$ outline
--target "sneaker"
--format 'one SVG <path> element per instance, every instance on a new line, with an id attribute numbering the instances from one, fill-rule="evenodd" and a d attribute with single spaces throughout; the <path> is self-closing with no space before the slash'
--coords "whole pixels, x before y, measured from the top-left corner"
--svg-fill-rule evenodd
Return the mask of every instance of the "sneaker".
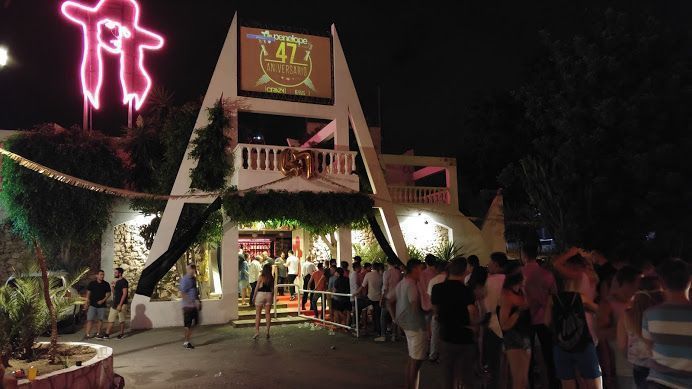
<path id="1" fill-rule="evenodd" d="M 108 335 L 102 334 L 98 334 L 94 337 L 98 340 L 104 340 L 108 338 Z"/>
<path id="2" fill-rule="evenodd" d="M 374 341 L 377 342 L 386 342 L 386 337 L 382 336 L 374 338 Z"/>
<path id="3" fill-rule="evenodd" d="M 116 338 L 117 340 L 121 340 L 125 338 L 127 336 L 124 334 L 119 334 Z"/>
<path id="4" fill-rule="evenodd" d="M 195 347 L 189 342 L 185 342 L 184 344 L 183 342 L 183 347 L 187 349 L 194 349 Z"/>

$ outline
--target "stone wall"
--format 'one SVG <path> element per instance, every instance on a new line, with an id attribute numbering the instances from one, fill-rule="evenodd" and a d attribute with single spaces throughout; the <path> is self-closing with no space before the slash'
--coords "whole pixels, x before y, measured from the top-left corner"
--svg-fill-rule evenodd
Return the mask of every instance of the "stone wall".
<path id="1" fill-rule="evenodd" d="M 123 268 L 125 272 L 124 275 L 129 283 L 130 298 L 133 296 L 146 261 L 149 251 L 146 247 L 144 240 L 139 233 L 139 227 L 137 224 L 123 223 L 114 227 L 114 268 L 119 267 Z"/>
<path id="2" fill-rule="evenodd" d="M 125 277 L 129 283 L 129 293 L 131 299 L 134 295 L 140 277 L 145 265 L 149 252 L 143 239 L 139 233 L 140 225 L 133 223 L 123 223 L 114 227 L 114 268 L 118 267 L 122 267 L 125 272 Z M 174 265 L 158 284 L 152 296 L 153 300 L 170 300 L 178 297 L 178 287 L 180 276 L 176 266 Z"/>
<path id="3" fill-rule="evenodd" d="M 16 271 L 22 271 L 32 264 L 33 260 L 32 252 L 23 240 L 11 231 L 10 225 L 3 223 L 0 226 L 0 283 L 3 285 L 7 277 Z"/>
<path id="4" fill-rule="evenodd" d="M 409 245 L 413 245 L 424 255 L 435 252 L 437 248 L 438 248 L 449 243 L 449 230 L 445 227 L 438 225 L 432 225 L 430 228 L 430 232 L 421 235 L 413 231 L 403 231 L 405 242 Z"/>

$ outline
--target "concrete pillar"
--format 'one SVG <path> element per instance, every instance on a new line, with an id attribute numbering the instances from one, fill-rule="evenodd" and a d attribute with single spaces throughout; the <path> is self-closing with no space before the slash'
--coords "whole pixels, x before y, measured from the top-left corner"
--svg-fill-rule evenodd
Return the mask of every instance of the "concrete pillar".
<path id="1" fill-rule="evenodd" d="M 344 111 L 345 112 L 340 112 L 335 120 L 336 124 L 336 129 L 334 135 L 334 149 L 338 151 L 349 151 L 349 120 L 348 113 Z"/>
<path id="2" fill-rule="evenodd" d="M 351 263 L 352 259 L 352 249 L 351 228 L 341 228 L 336 231 L 337 247 L 337 258 L 338 262 L 345 261 Z"/>
<path id="3" fill-rule="evenodd" d="M 238 244 L 239 232 L 237 226 L 233 223 L 225 223 L 223 227 L 223 236 L 221 246 L 221 278 L 224 307 L 228 313 L 229 320 L 237 319 L 238 315 L 238 301 L 237 297 L 238 289 L 238 254 L 239 248 Z"/>

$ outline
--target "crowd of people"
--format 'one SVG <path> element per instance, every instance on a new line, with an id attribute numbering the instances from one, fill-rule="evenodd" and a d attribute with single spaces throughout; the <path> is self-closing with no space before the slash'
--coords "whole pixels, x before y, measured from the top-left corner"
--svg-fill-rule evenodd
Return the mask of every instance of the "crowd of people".
<path id="1" fill-rule="evenodd" d="M 690 265 L 679 259 L 666 260 L 655 269 L 650 263 L 635 267 L 622 261 L 607 261 L 601 254 L 573 248 L 549 261 L 538 261 L 538 245 L 525 244 L 519 260 L 510 260 L 505 253 L 493 253 L 487 267 L 480 266 L 477 256 L 457 257 L 449 262 L 439 261 L 430 254 L 424 261 L 411 260 L 405 265 L 405 277 L 399 282 L 389 282 L 384 272 L 381 301 L 406 336 L 409 358 L 406 370 L 407 387 L 416 389 L 421 365 L 427 360 L 442 364 L 444 388 L 565 388 L 692 388 L 692 306 L 689 299 Z M 399 271 L 394 264 L 387 271 Z M 380 327 L 384 336 L 386 325 Z"/>
<path id="2" fill-rule="evenodd" d="M 403 335 L 407 341 L 408 360 L 405 372 L 407 388 L 417 388 L 421 366 L 426 361 L 441 364 L 445 388 L 599 388 L 615 389 L 638 388 L 692 388 L 692 306 L 690 302 L 690 264 L 680 259 L 665 260 L 656 267 L 648 262 L 635 266 L 621 259 L 607 260 L 598 253 L 572 248 L 554 258 L 538 260 L 538 244 L 523 245 L 520 260 L 510 260 L 505 253 L 492 253 L 487 266 L 481 266 L 476 256 L 457 257 L 447 263 L 429 254 L 423 261 L 413 259 L 404 264 L 365 263 L 357 256 L 351 262 L 301 260 L 291 251 L 274 259 L 265 254 L 250 256 L 241 249 L 239 256 L 239 295 L 256 309 L 255 339 L 259 337 L 262 313 L 266 321 L 266 337 L 270 338 L 271 308 L 276 285 L 279 294 L 287 293 L 305 309 L 308 302 L 315 316 L 349 329 L 357 326 L 373 333 L 375 342 L 397 341 Z M 87 289 L 87 337 L 109 338 L 114 324 L 119 324 L 120 338 L 124 335 L 124 318 L 127 307 L 128 283 L 119 267 L 111 284 L 105 282 L 102 270 Z M 192 329 L 197 323 L 201 306 L 194 265 L 190 265 L 180 283 L 185 333 L 184 348 L 195 348 L 190 342 Z M 297 278 L 302 276 L 302 288 L 297 288 Z"/>
<path id="3" fill-rule="evenodd" d="M 417 387 L 420 368 L 425 361 L 439 363 L 445 373 L 442 378 L 445 388 L 536 388 L 692 388 L 692 306 L 689 302 L 690 270 L 688 263 L 678 259 L 664 261 L 657 269 L 648 263 L 636 267 L 621 260 L 608 261 L 598 253 L 574 248 L 549 260 L 538 260 L 538 244 L 524 244 L 520 260 L 510 260 L 505 253 L 493 253 L 487 266 L 481 266 L 476 256 L 458 257 L 446 263 L 429 254 L 424 261 L 411 260 L 404 266 L 397 264 L 364 263 L 356 256 L 352 264 L 331 260 L 315 264 L 311 259 L 299 262 L 305 288 L 301 301 L 303 309 L 308 301 L 317 318 L 321 311 L 326 319 L 346 327 L 355 327 L 357 318 L 362 329 L 374 332 L 376 342 L 395 341 L 403 333 L 407 343 L 409 358 L 406 369 L 406 381 L 409 388 Z"/>

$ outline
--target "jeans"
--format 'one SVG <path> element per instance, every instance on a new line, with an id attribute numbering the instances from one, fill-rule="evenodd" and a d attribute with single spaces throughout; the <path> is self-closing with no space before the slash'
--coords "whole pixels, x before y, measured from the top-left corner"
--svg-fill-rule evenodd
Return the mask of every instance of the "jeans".
<path id="1" fill-rule="evenodd" d="M 543 364 L 544 364 L 549 385 L 549 388 L 554 389 L 560 389 L 561 385 L 560 380 L 557 379 L 555 375 L 555 369 L 553 355 L 553 342 L 551 330 L 544 324 L 539 324 L 531 326 L 535 335 L 531 337 L 532 349 L 533 350 L 535 346 L 535 339 L 537 336 L 541 347 L 541 354 L 543 357 Z M 539 362 L 536 357 L 536 353 L 532 351 L 531 358 L 532 369 L 530 369 L 530 377 L 534 377 L 531 373 L 534 371 L 533 366 Z"/>
<path id="2" fill-rule="evenodd" d="M 501 386 L 501 377 L 502 373 L 501 368 L 504 355 L 502 348 L 503 348 L 503 340 L 499 337 L 490 329 L 486 328 L 484 332 L 483 343 L 483 364 L 487 366 L 491 379 L 485 388 L 492 389 L 499 389 Z"/>
<path id="3" fill-rule="evenodd" d="M 322 296 L 322 294 L 318 293 L 312 293 L 310 302 L 311 304 L 311 309 L 314 313 L 314 317 L 317 318 L 321 318 L 319 314 L 318 303 L 317 305 L 318 301 Z M 322 305 L 324 305 L 324 301 L 322 301 Z M 324 310 L 324 306 L 322 309 Z"/>
<path id="4" fill-rule="evenodd" d="M 311 294 L 308 290 L 307 292 L 309 282 L 311 277 L 310 275 L 306 275 L 303 279 L 303 290 L 304 290 L 301 303 L 301 306 L 303 310 L 305 309 L 305 305 L 309 298 L 310 298 L 311 304 L 311 309 L 312 307 L 312 301 Z"/>
<path id="5" fill-rule="evenodd" d="M 475 375 L 476 369 L 476 363 L 473 362 L 477 360 L 476 349 L 475 344 L 455 344 L 446 342 L 441 340 L 439 343 L 440 349 L 440 362 L 443 369 L 443 389 L 457 389 L 462 382 L 464 388 L 479 388 L 479 383 Z"/>
<path id="6" fill-rule="evenodd" d="M 440 327 L 438 319 L 434 314 L 431 320 L 431 328 L 430 351 L 430 359 L 434 359 L 438 356 L 440 339 L 439 338 Z"/>
<path id="7" fill-rule="evenodd" d="M 382 334 L 381 323 L 381 315 L 382 309 L 379 301 L 368 300 L 368 304 L 373 306 L 373 322 L 375 334 L 376 333 Z"/>
<path id="8" fill-rule="evenodd" d="M 296 274 L 289 274 L 288 277 L 288 283 L 291 284 L 290 289 L 290 293 L 291 297 L 295 296 L 296 294 L 295 287 L 294 283 L 297 276 Z"/>
<path id="9" fill-rule="evenodd" d="M 254 301 L 255 291 L 257 284 L 257 282 L 254 282 L 250 283 L 251 288 L 250 301 L 250 305 L 254 305 Z"/>
<path id="10" fill-rule="evenodd" d="M 277 284 L 285 284 L 286 282 L 286 277 L 280 277 L 279 275 Z M 278 294 L 282 296 L 284 295 L 284 287 L 279 287 L 278 290 Z"/>
<path id="11" fill-rule="evenodd" d="M 392 323 L 392 338 L 396 337 L 394 325 L 390 314 L 387 307 L 387 299 L 383 297 L 380 309 L 380 336 L 386 337 L 386 332 L 388 323 Z"/>
<path id="12" fill-rule="evenodd" d="M 646 389 L 649 387 L 647 382 L 647 378 L 649 375 L 650 369 L 642 366 L 634 365 L 633 368 L 633 375 L 635 384 L 637 389 Z"/>

